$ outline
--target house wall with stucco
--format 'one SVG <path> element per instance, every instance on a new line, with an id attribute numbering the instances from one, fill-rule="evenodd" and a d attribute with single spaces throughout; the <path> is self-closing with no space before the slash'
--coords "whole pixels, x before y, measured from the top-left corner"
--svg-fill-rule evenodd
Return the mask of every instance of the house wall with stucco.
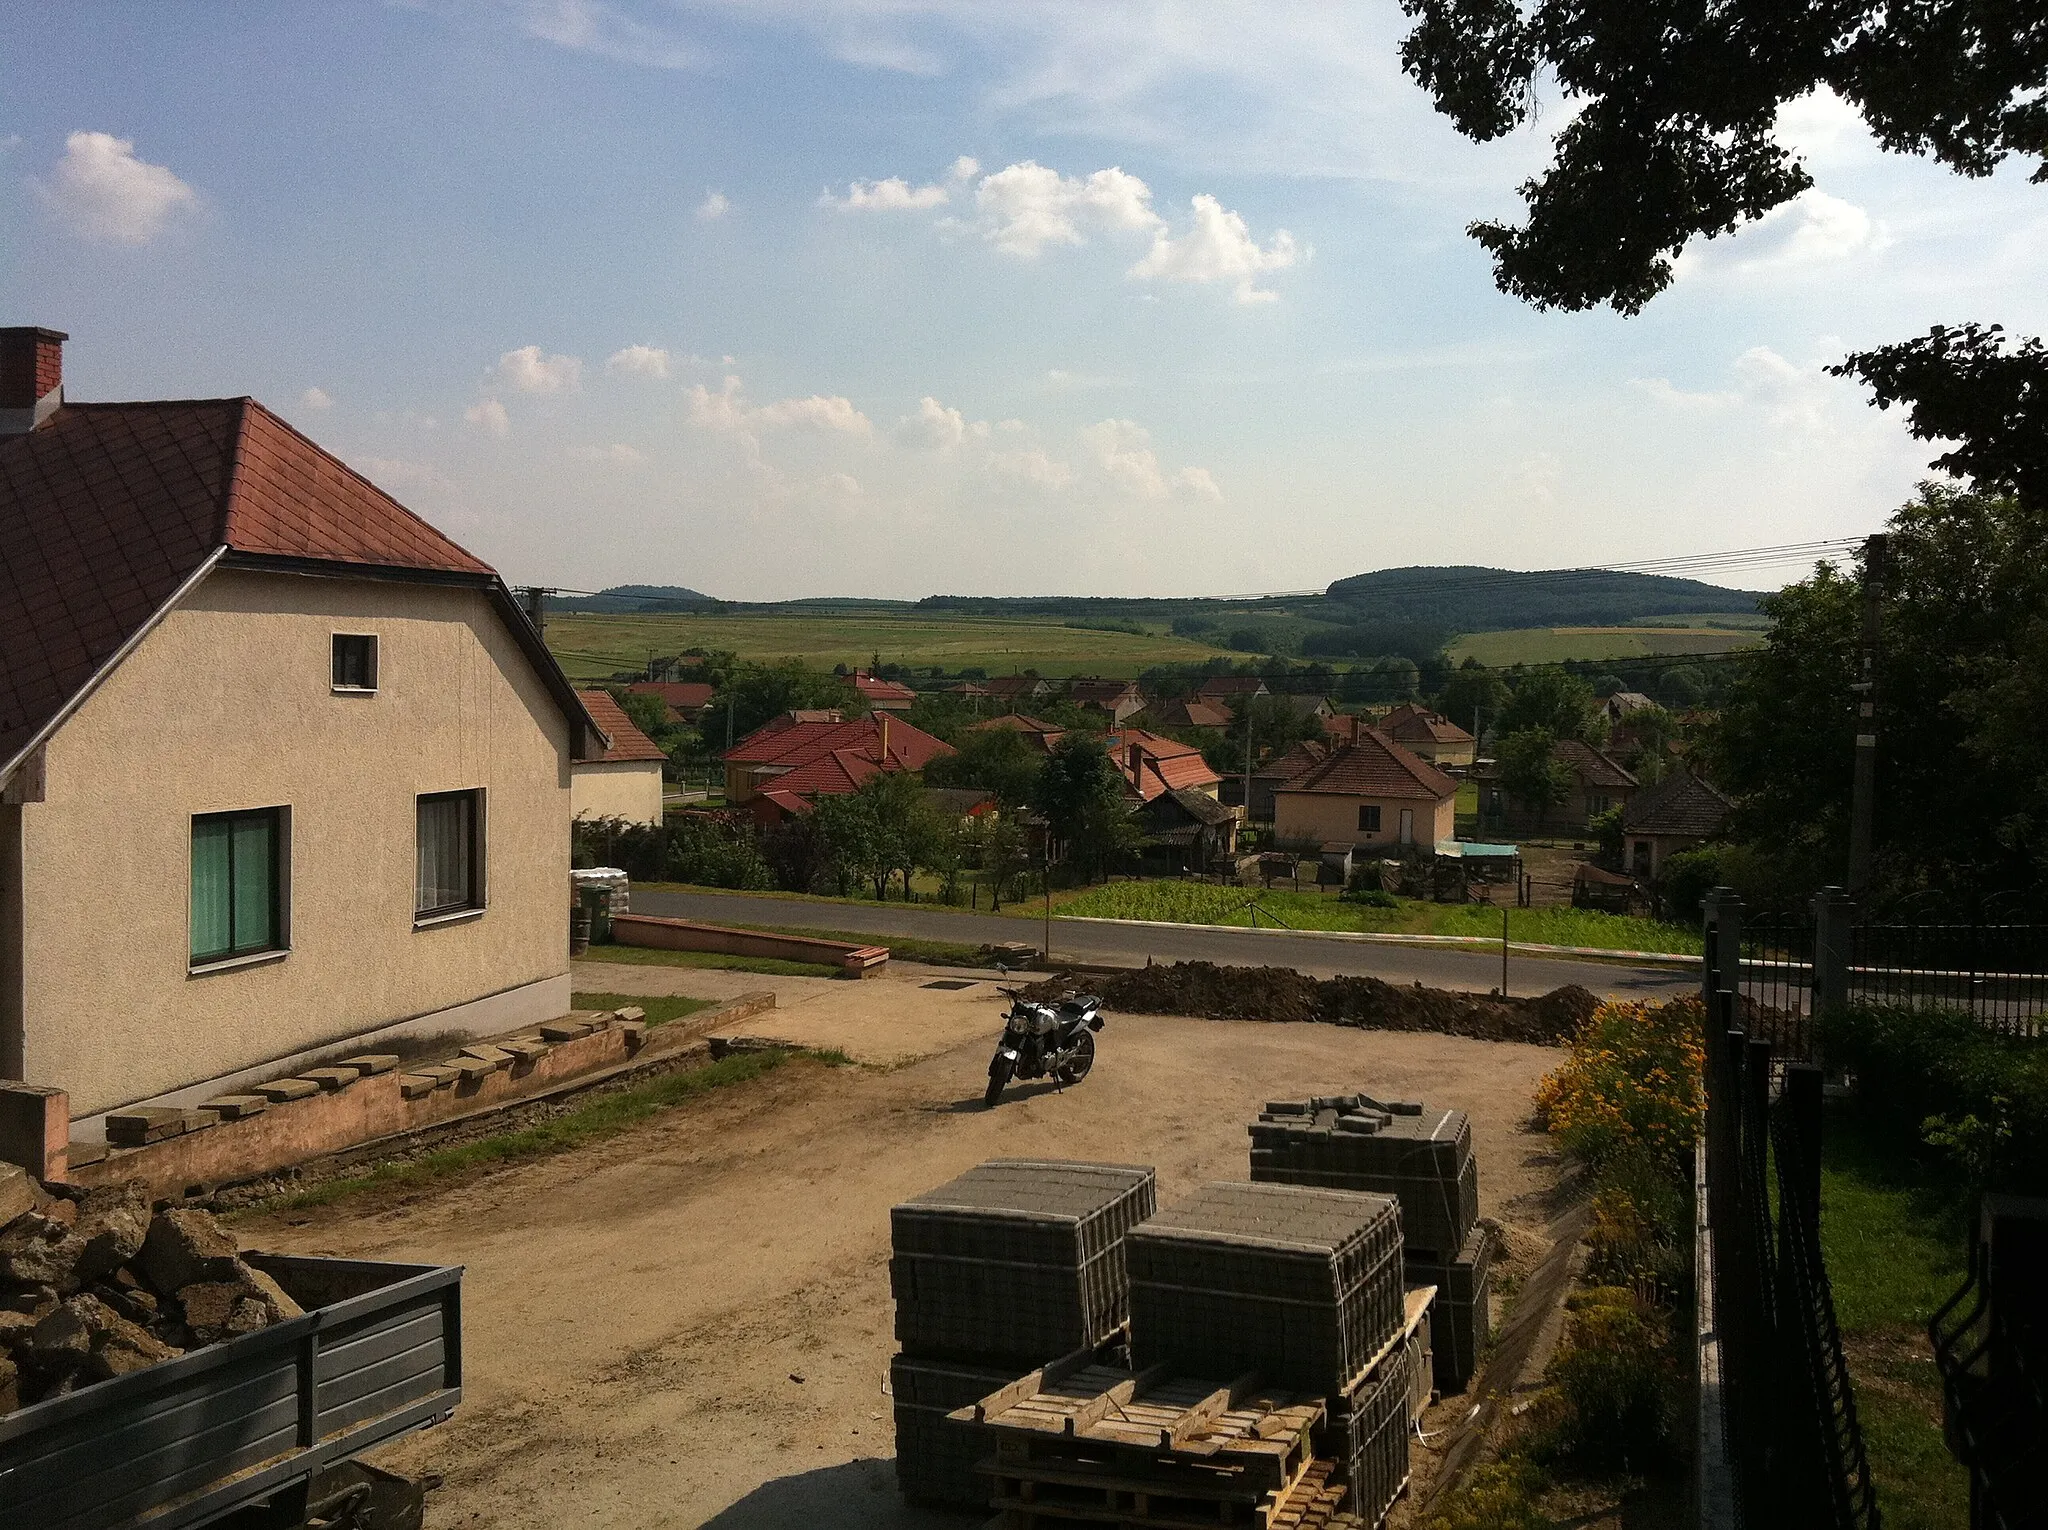
<path id="1" fill-rule="evenodd" d="M 69 1090 L 74 1116 L 87 1116 L 235 1071 L 463 1007 L 472 1025 L 505 1030 L 567 1009 L 570 724 L 483 592 L 420 582 L 220 570 L 204 578 L 127 656 L 46 743 L 42 799 L 19 806 L 6 828 L 18 845 L 18 888 L 0 901 L 20 909 L 9 977 L 19 984 L 14 1045 L 21 1077 Z M 286 951 L 195 971 L 190 960 L 190 875 L 193 814 L 286 807 Z M 421 926 L 414 923 L 417 796 L 461 789 L 483 790 L 483 909 Z M 339 631 L 379 638 L 378 687 L 373 695 L 332 690 L 331 638 Z"/>
<path id="2" fill-rule="evenodd" d="M 1282 844 L 1311 844 L 1348 843 L 1360 846 L 1388 846 L 1401 844 L 1401 812 L 1413 811 L 1410 842 L 1427 848 L 1439 840 L 1455 838 L 1455 797 L 1446 797 L 1438 801 L 1360 796 L 1333 793 L 1279 790 L 1274 793 L 1274 836 Z M 1360 807 L 1380 807 L 1380 828 L 1376 831 L 1359 829 Z"/>
<path id="3" fill-rule="evenodd" d="M 574 764 L 571 779 L 571 814 L 577 820 L 619 818 L 633 823 L 659 825 L 663 820 L 663 793 L 662 770 L 660 761 L 587 761 Z"/>

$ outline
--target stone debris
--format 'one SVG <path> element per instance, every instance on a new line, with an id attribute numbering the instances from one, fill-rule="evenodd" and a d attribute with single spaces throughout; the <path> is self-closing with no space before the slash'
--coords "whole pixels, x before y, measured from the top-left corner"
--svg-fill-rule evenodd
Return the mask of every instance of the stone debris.
<path id="1" fill-rule="evenodd" d="M 302 1315 L 302 1309 L 268 1274 L 243 1261 L 233 1239 L 204 1211 L 178 1207 L 154 1213 L 141 1183 L 81 1189 L 28 1179 L 28 1205 L 13 1175 L 0 1175 L 5 1205 L 20 1207 L 0 1225 L 0 1414 L 159 1364 L 198 1346 L 238 1337 Z"/>

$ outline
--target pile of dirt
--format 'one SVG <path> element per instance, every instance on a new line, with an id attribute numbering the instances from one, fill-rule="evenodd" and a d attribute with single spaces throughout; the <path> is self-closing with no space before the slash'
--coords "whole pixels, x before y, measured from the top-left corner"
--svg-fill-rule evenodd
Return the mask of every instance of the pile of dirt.
<path id="1" fill-rule="evenodd" d="M 1364 975 L 1318 980 L 1288 968 L 1221 966 L 1205 962 L 1183 962 L 1116 974 L 1090 984 L 1109 1010 L 1230 1020 L 1331 1023 L 1361 1028 L 1429 1032 L 1480 1039 L 1550 1045 L 1562 1045 L 1597 1006 L 1597 998 L 1583 987 L 1571 984 L 1537 998 L 1521 999 L 1453 992 L 1416 985 L 1402 988 Z M 1081 990 L 1080 982 L 1061 976 L 1023 990 L 1032 998 L 1056 998 Z"/>
<path id="2" fill-rule="evenodd" d="M 268 1275 L 242 1261 L 234 1240 L 203 1210 L 175 1208 L 155 1212 L 140 1183 L 89 1189 L 40 1183 L 13 1165 L 0 1165 L 0 1384 L 0 1413 L 170 1360 L 189 1349 L 245 1334 L 301 1314 L 301 1308 Z"/>

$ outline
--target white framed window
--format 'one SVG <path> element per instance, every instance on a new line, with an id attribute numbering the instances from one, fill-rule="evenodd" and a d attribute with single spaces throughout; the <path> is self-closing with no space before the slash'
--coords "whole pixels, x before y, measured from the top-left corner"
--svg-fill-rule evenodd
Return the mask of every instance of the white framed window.
<path id="1" fill-rule="evenodd" d="M 427 923 L 480 911 L 485 905 L 484 855 L 484 792 L 478 789 L 420 795 L 416 802 L 417 829 L 415 923 Z"/>
<path id="2" fill-rule="evenodd" d="M 353 634 L 335 633 L 332 638 L 332 690 L 344 693 L 375 693 L 378 688 L 378 637 L 373 634 Z"/>

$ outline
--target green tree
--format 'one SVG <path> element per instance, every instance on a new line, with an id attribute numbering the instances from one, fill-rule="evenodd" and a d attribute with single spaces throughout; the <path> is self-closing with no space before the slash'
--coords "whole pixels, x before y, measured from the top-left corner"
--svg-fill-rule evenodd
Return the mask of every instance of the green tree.
<path id="1" fill-rule="evenodd" d="M 1042 770 L 1033 794 L 1033 807 L 1045 819 L 1052 838 L 1062 847 L 1064 860 L 1077 866 L 1090 880 L 1100 880 L 1127 858 L 1142 837 L 1126 801 L 1123 778 L 1094 734 L 1068 733 L 1061 738 Z"/>
<path id="2" fill-rule="evenodd" d="M 1498 727 L 1502 735 L 1529 730 L 1544 731 L 1554 740 L 1573 738 L 1595 743 L 1602 735 L 1604 715 L 1588 682 L 1557 667 L 1544 667 L 1523 675 L 1501 714 Z"/>
<path id="3" fill-rule="evenodd" d="M 1029 858 L 1022 828 L 1015 814 L 1006 811 L 993 815 L 983 815 L 971 820 L 966 830 L 965 850 L 991 889 L 992 908 L 999 910 L 1005 895 L 1014 881 L 1029 869 Z"/>
<path id="4" fill-rule="evenodd" d="M 615 685 L 607 687 L 609 693 L 634 724 L 652 740 L 668 748 L 667 738 L 678 730 L 668 721 L 666 704 L 657 696 L 633 692 L 622 686 Z"/>
<path id="5" fill-rule="evenodd" d="M 1251 735 L 1253 764 L 1285 752 L 1300 741 L 1325 737 L 1322 724 L 1316 716 L 1298 710 L 1280 696 L 1253 697 L 1239 704 L 1233 711 L 1220 740 L 1212 736 L 1201 744 L 1206 762 L 1222 776 L 1241 775 L 1245 767 L 1247 731 Z"/>
<path id="6" fill-rule="evenodd" d="M 715 738 L 722 751 L 728 708 L 732 712 L 731 735 L 734 740 L 743 738 L 780 714 L 799 709 L 838 709 L 848 718 L 866 713 L 866 703 L 847 680 L 790 658 L 767 664 L 744 662 L 730 671 L 707 711 L 703 724 L 707 740 Z"/>
<path id="7" fill-rule="evenodd" d="M 1503 736 L 1497 750 L 1502 789 L 1509 798 L 1534 814 L 1539 832 L 1550 811 L 1563 804 L 1572 789 L 1574 777 L 1570 769 L 1553 756 L 1557 739 L 1543 727 L 1528 727 Z"/>
<path id="8" fill-rule="evenodd" d="M 1037 744 L 1011 728 L 970 730 L 961 736 L 957 753 L 932 759 L 923 772 L 927 783 L 934 786 L 969 787 L 991 792 L 1005 813 L 1028 803 L 1046 756 Z"/>
<path id="9" fill-rule="evenodd" d="M 1540 308 L 1586 309 L 1604 303 L 1631 315 L 1672 282 L 1674 260 L 1691 237 L 1725 235 L 1808 190 L 1813 178 L 1775 136 L 1778 106 L 1825 87 L 1853 106 L 1885 149 L 1930 155 L 1964 177 L 1986 177 L 2008 156 L 2048 156 L 2048 27 L 2038 6 L 1995 0 L 1734 0 L 1709 6 L 1686 0 L 1402 0 L 1416 24 L 1403 46 L 1403 64 L 1465 135 L 1486 142 L 1530 120 L 1539 74 L 1553 78 L 1576 112 L 1556 137 L 1552 166 L 1520 189 L 1528 216 L 1520 226 L 1479 221 L 1469 231 L 1493 256 L 1498 287 Z M 1834 371 L 1863 378 L 1881 406 L 1904 404 L 1915 436 L 1957 442 L 1936 464 L 2040 508 L 2048 505 L 2048 358 L 2037 339 L 2008 349 L 1996 326 L 1964 325 L 1847 357 Z"/>
<path id="10" fill-rule="evenodd" d="M 1475 728 L 1475 716 L 1480 727 L 1497 724 L 1509 699 L 1508 687 L 1495 672 L 1468 658 L 1448 677 L 1435 703 L 1438 711 L 1460 727 Z"/>

